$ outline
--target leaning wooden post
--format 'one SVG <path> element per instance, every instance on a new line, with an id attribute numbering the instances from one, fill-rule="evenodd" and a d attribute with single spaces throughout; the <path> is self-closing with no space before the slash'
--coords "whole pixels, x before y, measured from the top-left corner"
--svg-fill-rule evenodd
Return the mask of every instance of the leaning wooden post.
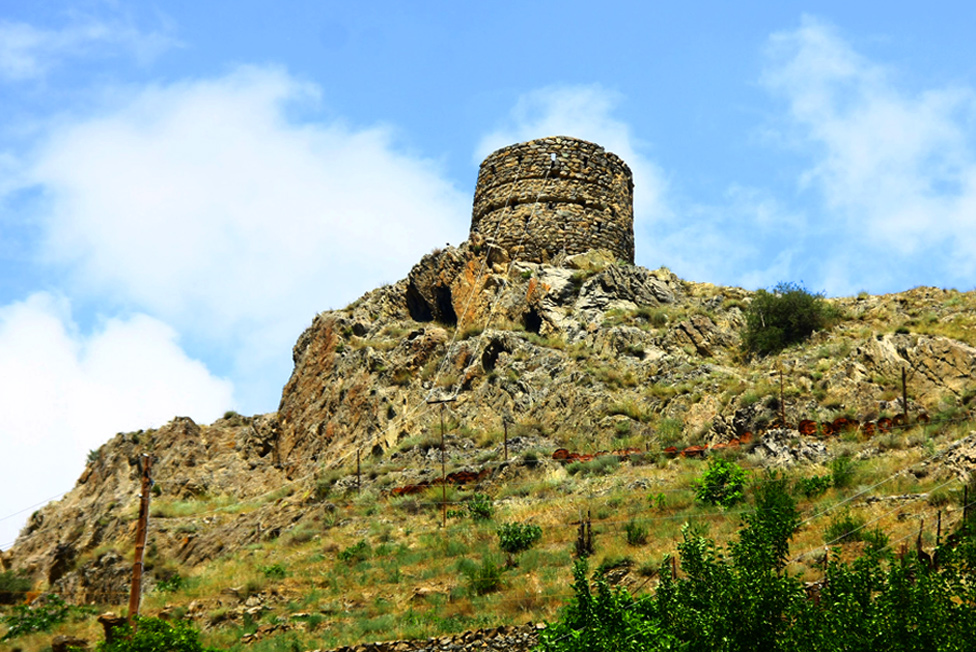
<path id="1" fill-rule="evenodd" d="M 780 382 L 780 413 L 781 427 L 786 427 L 787 420 L 786 422 L 785 398 L 784 389 L 783 370 L 781 365 L 779 370 Z"/>
<path id="2" fill-rule="evenodd" d="M 905 367 L 903 365 L 902 370 L 903 409 L 904 426 L 907 428 L 908 426 L 908 408 L 907 385 L 907 375 Z"/>
<path id="3" fill-rule="evenodd" d="M 445 455 L 444 432 L 444 419 L 443 414 L 444 406 L 442 402 L 440 409 L 440 440 L 442 475 L 441 481 L 442 489 L 442 527 L 446 528 L 446 470 Z"/>
<path id="4" fill-rule="evenodd" d="M 152 484 L 151 473 L 152 458 L 144 453 L 143 456 L 142 490 L 136 540 L 129 605 L 129 624 L 134 632 L 140 606 L 144 553 L 146 544 L 150 497 Z"/>
<path id="5" fill-rule="evenodd" d="M 440 405 L 440 439 L 442 475 L 441 481 L 442 487 L 442 524 L 446 529 L 446 471 L 445 454 L 444 433 L 445 429 L 443 412 L 445 403 L 449 403 L 457 401 L 456 397 L 447 398 L 427 401 L 428 405 L 432 405 L 436 404 Z"/>
<path id="6" fill-rule="evenodd" d="M 968 497 L 968 484 L 964 486 L 964 490 L 963 513 L 963 519 L 964 525 L 968 520 L 969 502 Z"/>

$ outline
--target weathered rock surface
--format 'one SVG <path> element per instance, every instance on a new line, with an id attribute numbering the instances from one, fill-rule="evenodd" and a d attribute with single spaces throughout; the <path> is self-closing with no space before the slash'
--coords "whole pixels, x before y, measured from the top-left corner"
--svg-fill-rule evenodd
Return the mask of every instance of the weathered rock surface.
<path id="1" fill-rule="evenodd" d="M 669 445 L 718 444 L 764 430 L 782 417 L 793 426 L 801 419 L 828 421 L 843 413 L 867 420 L 900 413 L 900 370 L 909 369 L 909 411 L 968 415 L 975 395 L 976 348 L 944 333 L 967 333 L 971 296 L 922 288 L 894 296 L 836 300 L 847 317 L 837 327 L 770 358 L 748 360 L 738 346 L 750 292 L 684 281 L 667 271 L 618 264 L 600 251 L 565 258 L 556 265 L 485 260 L 490 248 L 469 243 L 426 255 L 405 280 L 371 291 L 345 309 L 318 314 L 292 350 L 295 366 L 276 413 L 246 418 L 232 414 L 208 426 L 179 417 L 158 430 L 120 434 L 98 449 L 70 494 L 34 514 L 13 549 L 0 558 L 1 567 L 27 570 L 41 586 L 51 586 L 80 603 L 126 594 L 128 566 L 119 543 L 133 540 L 143 454 L 154 454 L 155 508 L 151 507 L 155 552 L 147 561 L 146 590 L 178 565 L 192 566 L 307 527 L 321 533 L 342 517 L 320 496 L 322 486 L 351 487 L 357 480 L 348 470 L 357 453 L 411 463 L 378 479 L 361 480 L 382 489 L 439 478 L 439 452 L 431 447 L 438 420 L 427 401 L 444 397 L 456 399 L 445 408 L 451 422 L 465 426 L 447 434 L 446 453 L 452 468 L 479 472 L 483 453 L 500 460 L 500 444 L 478 444 L 479 433 L 499 432 L 509 422 L 511 455 L 539 451 L 542 470 L 562 471 L 547 455 L 562 445 L 585 450 L 613 449 L 621 437 L 653 450 Z M 766 431 L 753 451 L 766 465 L 783 466 L 825 461 L 826 447 L 791 428 Z M 936 463 L 963 475 L 976 466 L 976 452 L 963 445 Z M 493 474 L 481 482 L 498 486 L 526 470 L 523 461 L 493 462 Z M 197 506 L 182 515 L 174 501 Z M 224 510 L 221 506 L 246 504 L 248 509 Z"/>
<path id="2" fill-rule="evenodd" d="M 538 632 L 543 626 L 528 624 L 521 627 L 512 626 L 468 631 L 462 634 L 445 636 L 420 640 L 396 641 L 382 642 L 336 648 L 329 652 L 472 652 L 488 650 L 519 652 L 526 652 L 534 647 L 538 641 Z"/>
<path id="3" fill-rule="evenodd" d="M 773 467 L 788 467 L 802 462 L 811 463 L 817 463 L 825 461 L 828 455 L 826 446 L 821 442 L 802 437 L 796 430 L 788 429 L 772 429 L 767 431 L 754 448 L 754 452 L 763 458 L 767 465 Z"/>

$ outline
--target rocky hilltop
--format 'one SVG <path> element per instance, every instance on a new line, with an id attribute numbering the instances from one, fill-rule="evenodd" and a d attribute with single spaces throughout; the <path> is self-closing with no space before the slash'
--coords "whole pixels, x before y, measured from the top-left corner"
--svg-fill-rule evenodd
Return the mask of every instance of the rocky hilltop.
<path id="1" fill-rule="evenodd" d="M 221 497 L 235 508 L 185 518 L 157 507 L 153 528 L 154 553 L 170 562 L 149 575 L 150 584 L 177 565 L 190 567 L 326 517 L 328 508 L 317 499 L 323 479 L 352 485 L 357 454 L 372 464 L 400 460 L 404 466 L 361 481 L 387 490 L 440 477 L 438 412 L 427 401 L 449 398 L 448 469 L 480 470 L 479 454 L 495 449 L 507 421 L 513 456 L 530 449 L 547 456 L 558 447 L 585 453 L 617 449 L 622 442 L 655 452 L 669 446 L 712 445 L 766 430 L 784 411 L 793 426 L 801 420 L 830 421 L 842 413 L 864 421 L 901 413 L 900 370 L 909 369 L 909 412 L 933 415 L 952 406 L 968 411 L 975 391 L 976 348 L 943 332 L 973 339 L 973 294 L 924 287 L 894 295 L 834 300 L 845 316 L 840 325 L 770 359 L 747 359 L 739 342 L 750 292 L 681 280 L 669 271 L 615 263 L 605 252 L 595 251 L 550 263 L 491 264 L 469 243 L 428 254 L 403 281 L 370 292 L 345 309 L 318 314 L 294 346 L 295 369 L 283 392 L 278 413 L 246 417 L 233 414 L 207 426 L 179 416 L 161 429 L 120 434 L 95 451 L 72 493 L 36 512 L 4 560 L 4 566 L 27 570 L 42 584 L 81 601 L 117 601 L 127 590 L 129 563 L 116 551 L 134 536 L 140 477 L 140 455 L 154 455 L 155 501 Z M 825 447 L 805 443 L 796 431 L 792 445 L 768 445 L 769 464 L 823 461 Z M 285 485 L 289 500 L 267 499 Z M 484 482 L 504 482 L 504 470 Z M 779 404 L 781 371 L 785 406 Z"/>
<path id="2" fill-rule="evenodd" d="M 151 518 L 145 584 L 151 610 L 192 619 L 226 643 L 250 640 L 283 629 L 328 630 L 332 642 L 508 625 L 551 616 L 563 601 L 574 528 L 590 508 L 602 533 L 620 532 L 622 513 L 638 519 L 652 506 L 660 522 L 636 563 L 623 543 L 605 543 L 604 563 L 620 570 L 615 579 L 643 589 L 679 533 L 670 520 L 725 517 L 695 508 L 693 481 L 706 454 L 741 460 L 750 470 L 782 466 L 798 477 L 816 477 L 837 456 L 855 458 L 882 479 L 871 499 L 923 503 L 956 478 L 968 481 L 976 460 L 976 434 L 969 434 L 976 391 L 976 293 L 923 287 L 892 295 L 829 299 L 840 316 L 837 324 L 773 356 L 750 357 L 741 344 L 753 292 L 680 279 L 666 268 L 650 270 L 619 259 L 632 253 L 629 169 L 597 146 L 557 137 L 503 150 L 487 159 L 480 178 L 497 201 L 477 215 L 468 242 L 424 255 L 404 280 L 372 291 L 345 308 L 317 315 L 293 347 L 294 368 L 275 413 L 247 417 L 232 413 L 207 426 L 179 416 L 160 429 L 119 434 L 92 453 L 73 491 L 32 515 L 13 548 L 0 556 L 0 569 L 27 574 L 37 592 L 54 592 L 73 602 L 120 606 L 127 601 L 143 459 L 154 458 Z M 452 526 L 474 494 L 491 497 L 504 518 L 530 520 L 548 527 L 547 562 L 524 563 L 524 576 L 496 599 L 464 586 L 474 558 L 491 561 L 492 526 Z M 508 225 L 505 200 L 516 195 L 528 238 L 492 238 L 491 225 Z M 572 467 L 563 461 L 615 451 L 610 464 Z M 877 515 L 896 524 L 924 518 L 922 510 Z M 603 215 L 620 246 L 586 249 L 582 241 L 606 242 Z M 799 541 L 822 547 L 821 524 L 813 523 Z M 572 216 L 573 233 L 546 235 L 561 223 L 560 210 Z M 538 230 L 528 231 L 537 210 L 548 211 Z M 906 429 L 892 431 L 890 424 L 907 415 Z M 830 431 L 835 423 L 855 424 L 841 434 Z M 509 556 L 505 572 L 518 572 Z"/>

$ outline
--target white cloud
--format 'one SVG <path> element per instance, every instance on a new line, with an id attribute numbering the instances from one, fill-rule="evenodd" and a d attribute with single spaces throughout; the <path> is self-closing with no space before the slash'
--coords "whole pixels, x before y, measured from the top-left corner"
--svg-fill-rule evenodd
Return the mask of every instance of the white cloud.
<path id="1" fill-rule="evenodd" d="M 0 519 L 67 489 L 82 470 L 87 451 L 96 448 L 116 432 L 160 426 L 178 414 L 188 416 L 207 424 L 233 404 L 231 382 L 212 376 L 203 364 L 187 357 L 178 344 L 176 333 L 168 325 L 145 315 L 107 320 L 95 333 L 81 334 L 73 321 L 68 299 L 38 292 L 22 302 L 0 307 L 0 436 L 5 453 L 0 458 L 0 474 L 7 489 L 0 494 Z M 12 542 L 28 514 L 0 521 L 0 546 Z"/>
<path id="2" fill-rule="evenodd" d="M 142 32 L 127 22 L 117 21 L 108 22 L 92 19 L 71 23 L 60 29 L 39 29 L 27 23 L 10 21 L 0 21 L 0 77 L 9 81 L 21 81 L 42 77 L 67 58 L 122 52 L 134 56 L 141 64 L 150 61 L 166 50 L 176 45 L 176 41 L 163 32 Z"/>
<path id="3" fill-rule="evenodd" d="M 949 87 L 910 92 L 897 87 L 894 73 L 859 54 L 828 25 L 806 17 L 798 30 L 774 34 L 770 41 L 764 85 L 787 101 L 788 111 L 784 135 L 815 161 L 801 180 L 802 187 L 817 191 L 824 199 L 824 226 L 833 234 L 827 264 L 849 266 L 846 274 L 830 271 L 834 291 L 857 290 L 857 279 L 884 284 L 930 282 L 935 279 L 972 284 L 976 265 L 976 166 L 973 147 L 976 94 L 971 88 Z"/>
<path id="4" fill-rule="evenodd" d="M 802 245 L 795 236 L 804 228 L 805 217 L 784 205 L 767 191 L 732 184 L 726 190 L 719 205 L 689 204 L 682 208 L 682 220 L 672 220 L 665 229 L 658 230 L 656 246 L 664 262 L 681 277 L 692 280 L 724 284 L 734 284 L 749 288 L 768 287 L 782 280 L 794 278 Z"/>
<path id="5" fill-rule="evenodd" d="M 633 171 L 635 186 L 635 226 L 638 251 L 642 248 L 641 243 L 643 227 L 655 221 L 668 218 L 671 214 L 666 202 L 667 183 L 662 172 L 656 164 L 640 153 L 641 144 L 633 135 L 629 126 L 611 115 L 622 98 L 619 94 L 597 85 L 579 86 L 553 86 L 530 92 L 520 97 L 503 126 L 482 138 L 476 148 L 475 157 L 477 164 L 494 150 L 511 144 L 548 136 L 570 136 L 596 143 L 621 157 Z"/>
<path id="6" fill-rule="evenodd" d="M 465 237 L 471 199 L 444 180 L 434 164 L 396 151 L 393 132 L 386 127 L 352 128 L 340 122 L 298 122 L 288 117 L 295 106 L 314 106 L 320 91 L 275 68 L 241 68 L 224 77 L 137 89 L 98 117 L 71 120 L 52 129 L 48 140 L 36 150 L 28 181 L 44 189 L 40 220 L 46 232 L 45 258 L 70 269 L 75 290 L 90 298 L 111 298 L 164 319 L 185 334 L 219 349 L 236 360 L 235 380 L 246 411 L 273 409 L 291 366 L 290 347 L 317 311 L 338 306 L 382 282 L 401 279 L 422 254 L 445 241 L 458 242 Z"/>

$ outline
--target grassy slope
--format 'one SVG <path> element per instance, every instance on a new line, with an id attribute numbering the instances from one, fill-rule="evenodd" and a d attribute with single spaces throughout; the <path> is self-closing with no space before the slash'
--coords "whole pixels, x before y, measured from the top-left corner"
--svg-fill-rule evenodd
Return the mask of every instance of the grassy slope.
<path id="1" fill-rule="evenodd" d="M 572 476 L 553 463 L 522 469 L 518 478 L 494 489 L 495 519 L 479 523 L 463 517 L 450 517 L 447 528 L 440 527 L 439 488 L 421 497 L 393 498 L 372 492 L 331 497 L 337 508 L 328 518 L 297 528 L 279 538 L 194 569 L 183 569 L 184 588 L 146 595 L 143 612 L 150 614 L 163 610 L 196 616 L 208 642 L 226 649 L 244 649 L 239 638 L 263 625 L 302 623 L 288 633 L 273 633 L 247 650 L 288 649 L 296 637 L 305 650 L 372 640 L 421 637 L 485 626 L 552 619 L 568 598 L 573 545 L 580 513 L 591 513 L 597 542 L 592 566 L 630 564 L 623 581 L 636 591 L 653 589 L 655 572 L 665 555 L 674 551 L 683 523 L 697 524 L 722 541 L 737 529 L 743 504 L 727 511 L 695 504 L 693 483 L 708 462 L 682 459 L 647 459 L 634 464 L 624 463 L 602 476 Z M 894 541 L 913 536 L 925 518 L 925 544 L 934 545 L 936 509 L 944 510 L 944 527 L 959 517 L 960 483 L 900 473 L 969 431 L 971 422 L 911 429 L 889 438 L 887 454 L 859 462 L 849 486 L 800 503 L 807 522 L 794 540 L 792 550 L 797 559 L 788 569 L 809 579 L 818 579 L 826 531 L 839 517 L 849 515 L 866 523 L 866 529 L 881 528 Z M 513 559 L 515 566 L 501 570 L 501 589 L 480 596 L 471 586 L 467 575 L 486 558 L 505 565 L 495 532 L 498 522 L 529 521 L 543 527 L 542 542 Z M 266 608 L 230 621 L 239 595 L 258 594 Z M 628 545 L 625 526 L 632 519 L 649 531 L 646 545 Z M 855 435 L 829 441 L 831 453 L 850 452 L 861 446 Z M 866 504 L 862 497 L 929 493 L 915 500 Z M 25 651 L 40 650 L 50 641 L 48 634 L 18 640 Z M 156 503 L 177 518 L 192 518 L 187 504 Z M 97 627 L 89 622 L 64 628 L 94 638 Z M 732 455 L 758 479 L 762 479 L 748 454 Z M 831 473 L 826 467 L 797 468 L 797 477 Z M 358 557 L 343 554 L 363 540 L 369 551 Z M 470 493 L 454 491 L 448 498 L 463 501 Z M 846 544 L 853 554 L 861 544 Z M 208 511 L 212 506 L 200 502 L 197 506 Z M 281 500 L 301 500 L 296 494 Z"/>

